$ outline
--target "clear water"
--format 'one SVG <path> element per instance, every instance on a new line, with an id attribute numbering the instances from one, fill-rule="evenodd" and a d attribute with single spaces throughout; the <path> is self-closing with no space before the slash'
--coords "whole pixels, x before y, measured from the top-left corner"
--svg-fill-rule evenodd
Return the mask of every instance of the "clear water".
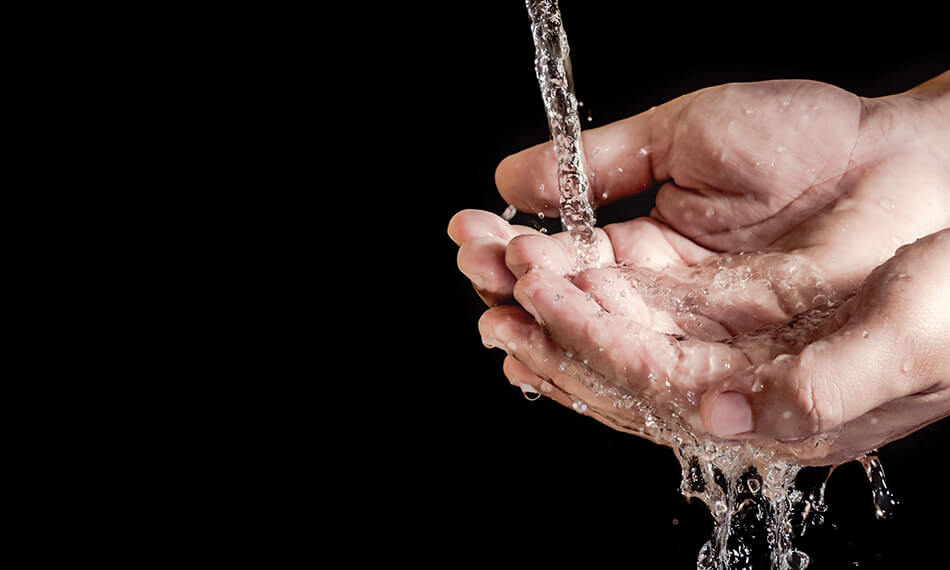
<path id="1" fill-rule="evenodd" d="M 675 392 L 669 378 L 649 377 L 660 388 L 649 397 L 630 393 L 568 356 L 558 367 L 580 380 L 595 394 L 612 398 L 614 407 L 623 410 L 636 409 L 642 421 L 631 425 L 612 417 L 608 422 L 618 428 L 672 448 L 682 468 L 681 491 L 685 497 L 699 499 L 710 509 L 714 522 L 713 536 L 698 552 L 697 570 L 749 570 L 768 566 L 774 570 L 802 570 L 809 565 L 809 556 L 793 546 L 796 519 L 801 533 L 811 524 L 820 524 L 828 507 L 824 500 L 824 484 L 808 497 L 795 488 L 795 479 L 801 468 L 784 445 L 768 441 L 734 442 L 719 440 L 694 430 L 688 418 L 696 415 L 696 394 Z M 840 305 L 817 271 L 802 258 L 776 252 L 781 259 L 757 257 L 759 263 L 774 269 L 764 277 L 742 253 L 715 259 L 716 267 L 693 267 L 684 271 L 714 274 L 710 289 L 699 298 L 684 284 L 691 275 L 672 275 L 625 267 L 625 277 L 654 305 L 681 316 L 697 316 L 720 291 L 761 287 L 783 291 L 788 313 L 797 315 L 791 323 L 759 327 L 756 332 L 727 340 L 747 353 L 758 349 L 761 362 L 801 351 L 819 324 Z M 556 157 L 560 218 L 574 245 L 577 271 L 598 266 L 594 211 L 589 200 L 590 181 L 586 172 L 577 99 L 574 94 L 568 43 L 556 0 L 526 0 L 536 52 L 535 66 Z M 861 458 L 871 484 L 879 518 L 892 516 L 896 500 L 888 489 L 876 454 Z M 805 440 L 798 445 L 815 447 L 833 441 L 834 434 L 825 434 Z M 574 411 L 590 415 L 599 413 L 578 398 L 572 398 Z M 687 331 L 700 339 L 706 333 L 699 329 Z M 537 392 L 525 389 L 526 398 L 537 399 Z M 505 216 L 508 220 L 515 212 L 510 208 Z"/>
<path id="2" fill-rule="evenodd" d="M 559 195 L 559 213 L 562 226 L 572 237 L 579 270 L 595 266 L 598 260 L 594 212 L 589 200 L 590 181 L 586 171 L 581 136 L 581 123 L 578 113 L 578 102 L 574 93 L 568 42 L 556 0 L 527 0 L 526 4 L 531 21 L 531 29 L 535 46 L 535 68 L 547 117 L 556 159 Z"/>

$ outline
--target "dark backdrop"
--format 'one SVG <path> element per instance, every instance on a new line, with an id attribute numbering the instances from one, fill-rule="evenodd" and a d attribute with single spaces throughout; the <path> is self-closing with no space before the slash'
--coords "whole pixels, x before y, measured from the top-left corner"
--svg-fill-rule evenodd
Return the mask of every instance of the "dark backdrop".
<path id="1" fill-rule="evenodd" d="M 455 266 L 456 249 L 444 232 L 451 215 L 462 208 L 505 209 L 492 183 L 495 165 L 507 154 L 547 139 L 546 123 L 533 70 L 533 47 L 523 2 L 446 3 L 433 10 L 417 8 L 404 15 L 411 23 L 395 28 L 391 59 L 407 100 L 408 114 L 379 120 L 402 121 L 413 142 L 399 141 L 389 150 L 405 153 L 404 168 L 419 182 L 383 189 L 398 194 L 419 235 L 405 275 L 394 330 L 386 342 L 403 349 L 392 379 L 401 397 L 390 405 L 394 420 L 376 430 L 394 436 L 374 477 L 391 485 L 379 529 L 395 539 L 388 548 L 410 557 L 435 557 L 452 566 L 461 559 L 484 561 L 579 556 L 593 565 L 620 556 L 628 567 L 693 568 L 699 547 L 710 536 L 711 523 L 704 507 L 686 502 L 678 493 L 679 469 L 671 451 L 607 428 L 544 399 L 529 403 L 501 374 L 502 352 L 483 348 L 475 324 L 484 308 Z M 592 118 L 585 128 L 616 121 L 693 90 L 725 82 L 799 78 L 827 81 L 867 97 L 900 92 L 950 68 L 950 56 L 936 14 L 884 13 L 869 6 L 841 15 L 829 15 L 822 6 L 762 5 L 754 9 L 699 12 L 680 4 L 642 9 L 637 3 L 561 1 L 573 57 L 576 91 Z M 894 521 L 876 521 L 869 488 L 860 466 L 852 462 L 836 470 L 827 490 L 828 522 L 800 543 L 813 560 L 811 568 L 936 568 L 943 548 L 950 505 L 937 466 L 946 446 L 949 425 L 943 421 L 880 450 L 884 468 L 901 505 Z M 601 220 L 646 213 L 650 196 L 599 214 Z"/>

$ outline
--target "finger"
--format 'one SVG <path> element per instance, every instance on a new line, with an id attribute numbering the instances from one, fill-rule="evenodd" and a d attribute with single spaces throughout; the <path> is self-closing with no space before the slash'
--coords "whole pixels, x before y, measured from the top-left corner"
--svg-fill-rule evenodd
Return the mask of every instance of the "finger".
<path id="1" fill-rule="evenodd" d="M 671 313 L 647 301 L 629 277 L 630 270 L 612 267 L 585 270 L 570 279 L 583 292 L 591 294 L 596 302 L 612 315 L 624 317 L 645 328 L 671 335 L 681 335 L 686 333 L 677 325 Z"/>
<path id="2" fill-rule="evenodd" d="M 506 299 L 511 298 L 515 279 L 506 266 L 504 260 L 506 242 L 499 237 L 486 237 L 473 238 L 462 242 L 457 255 L 457 264 L 460 271 L 471 281 L 473 286 L 486 304 L 492 306 Z"/>
<path id="3" fill-rule="evenodd" d="M 448 235 L 457 245 L 461 245 L 465 241 L 479 237 L 497 237 L 506 242 L 518 235 L 524 234 L 539 233 L 528 227 L 510 224 L 501 217 L 486 211 L 471 209 L 467 209 L 456 213 L 449 222 L 448 229 Z"/>
<path id="4" fill-rule="evenodd" d="M 539 234 L 533 234 L 518 236 L 510 242 L 505 254 L 505 262 L 510 272 L 517 278 L 533 267 L 543 267 L 561 275 L 572 273 L 576 270 L 576 257 L 571 236 L 566 231 L 550 236 Z M 614 261 L 612 250 L 608 237 L 602 230 L 595 228 L 598 246 L 598 259 L 594 262 L 598 265 L 612 265 Z"/>
<path id="5" fill-rule="evenodd" d="M 570 394 L 539 376 L 513 356 L 508 355 L 503 364 L 503 371 L 512 384 L 520 387 L 527 399 L 534 399 L 543 395 L 574 411 L 591 417 L 613 429 L 644 437 L 658 443 L 646 429 L 644 418 L 637 414 L 624 413 L 628 406 L 623 403 L 610 407 L 600 407 L 588 404 L 588 402 L 596 402 L 601 399 L 591 393 Z"/>
<path id="6" fill-rule="evenodd" d="M 501 348 L 510 355 L 514 356 L 535 374 L 550 381 L 567 393 L 591 403 L 606 391 L 602 381 L 589 367 L 574 358 L 574 354 L 566 351 L 547 336 L 531 316 L 519 307 L 509 306 L 501 306 L 488 309 L 479 320 L 478 327 L 485 346 Z M 608 406 L 613 402 L 606 399 L 597 403 L 603 406 Z"/>
<path id="7" fill-rule="evenodd" d="M 591 197 L 595 203 L 606 203 L 641 192 L 667 177 L 665 163 L 671 141 L 675 119 L 690 97 L 684 96 L 640 114 L 581 134 L 589 173 L 593 174 L 591 184 Z M 527 149 L 505 158 L 496 169 L 495 180 L 499 191 L 506 201 L 520 210 L 554 216 L 558 215 L 557 174 L 552 142 L 548 142 Z"/>
<path id="8" fill-rule="evenodd" d="M 515 298 L 536 320 L 544 325 L 556 343 L 564 347 L 614 384 L 628 387 L 635 392 L 656 390 L 659 383 L 668 381 L 686 390 L 699 389 L 749 363 L 738 350 L 725 344 L 690 340 L 680 342 L 669 336 L 641 326 L 630 319 L 609 313 L 589 295 L 582 291 L 567 279 L 544 269 L 532 269 L 518 280 L 514 289 Z"/>
<path id="9" fill-rule="evenodd" d="M 511 240 L 504 254 L 504 261 L 509 272 L 517 279 L 533 267 L 544 267 L 555 273 L 563 275 L 571 271 L 573 261 L 570 252 L 566 247 L 563 239 L 556 239 L 551 236 L 538 234 L 519 236 Z"/>
<path id="10" fill-rule="evenodd" d="M 574 402 L 568 394 L 553 384 L 537 375 L 529 368 L 523 364 L 515 356 L 507 355 L 503 363 L 503 372 L 510 383 L 521 388 L 525 395 L 531 399 L 534 393 L 549 398 L 566 407 L 571 408 Z"/>
<path id="11" fill-rule="evenodd" d="M 695 243 L 658 220 L 651 218 L 643 217 L 626 222 L 607 225 L 604 229 L 613 247 L 616 262 L 646 268 L 661 269 L 673 263 L 693 265 L 713 256 L 714 252 Z"/>
<path id="12" fill-rule="evenodd" d="M 499 347 L 510 352 L 505 362 L 505 374 L 512 383 L 517 383 L 529 396 L 532 389 L 579 413 L 590 416 L 614 429 L 646 437 L 643 420 L 639 414 L 632 414 L 628 411 L 637 401 L 632 395 L 609 384 L 586 365 L 576 360 L 546 337 L 529 315 L 515 307 L 499 307 L 486 311 L 479 323 L 486 345 Z"/>

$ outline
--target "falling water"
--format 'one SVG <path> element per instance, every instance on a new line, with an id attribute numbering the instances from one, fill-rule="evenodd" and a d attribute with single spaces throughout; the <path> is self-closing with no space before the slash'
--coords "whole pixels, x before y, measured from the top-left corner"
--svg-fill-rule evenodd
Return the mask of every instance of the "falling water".
<path id="1" fill-rule="evenodd" d="M 571 236 L 575 248 L 578 270 L 596 266 L 598 257 L 597 250 L 594 213 L 588 197 L 589 191 L 589 179 L 586 172 L 581 137 L 581 125 L 578 113 L 578 103 L 573 90 L 573 79 L 571 69 L 569 47 L 556 0 L 526 0 L 536 52 L 535 68 L 545 108 L 557 163 L 559 194 L 559 212 L 562 226 Z"/>

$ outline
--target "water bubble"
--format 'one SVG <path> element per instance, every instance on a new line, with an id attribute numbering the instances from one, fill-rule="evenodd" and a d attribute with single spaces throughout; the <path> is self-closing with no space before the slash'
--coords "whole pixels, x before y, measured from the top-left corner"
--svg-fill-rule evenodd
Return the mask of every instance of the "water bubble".
<path id="1" fill-rule="evenodd" d="M 515 207 L 509 204 L 504 211 L 501 216 L 504 220 L 509 221 L 514 217 L 517 211 Z"/>
<path id="2" fill-rule="evenodd" d="M 560 294 L 555 294 L 553 298 L 553 302 L 557 304 L 561 304 L 564 300 L 564 296 Z"/>
<path id="3" fill-rule="evenodd" d="M 579 400 L 577 400 L 572 403 L 572 408 L 579 413 L 584 413 L 587 411 L 588 407 L 586 403 Z"/>
<path id="4" fill-rule="evenodd" d="M 545 186 L 543 183 L 539 185 L 539 191 L 543 193 L 545 190 Z"/>
<path id="5" fill-rule="evenodd" d="M 882 198 L 878 203 L 882 208 L 887 209 L 894 209 L 896 205 L 894 201 L 888 198 Z"/>
<path id="6" fill-rule="evenodd" d="M 907 360 L 904 361 L 901 366 L 901 370 L 904 374 L 908 372 L 912 369 L 914 362 L 912 357 Z"/>
<path id="7" fill-rule="evenodd" d="M 656 382 L 657 378 L 652 372 L 650 372 L 647 377 L 650 382 Z"/>
<path id="8" fill-rule="evenodd" d="M 710 207 L 706 209 L 705 214 L 706 218 L 711 218 L 715 216 L 716 214 L 716 210 Z"/>
<path id="9" fill-rule="evenodd" d="M 618 167 L 617 169 L 617 173 L 620 174 L 624 173 L 623 172 L 623 168 L 622 167 Z"/>
<path id="10" fill-rule="evenodd" d="M 538 218 L 542 220 L 545 218 L 545 215 L 543 211 L 539 211 L 537 215 Z"/>
<path id="11" fill-rule="evenodd" d="M 863 330 L 862 333 L 862 338 L 866 339 L 869 338 L 870 334 L 868 330 Z"/>

